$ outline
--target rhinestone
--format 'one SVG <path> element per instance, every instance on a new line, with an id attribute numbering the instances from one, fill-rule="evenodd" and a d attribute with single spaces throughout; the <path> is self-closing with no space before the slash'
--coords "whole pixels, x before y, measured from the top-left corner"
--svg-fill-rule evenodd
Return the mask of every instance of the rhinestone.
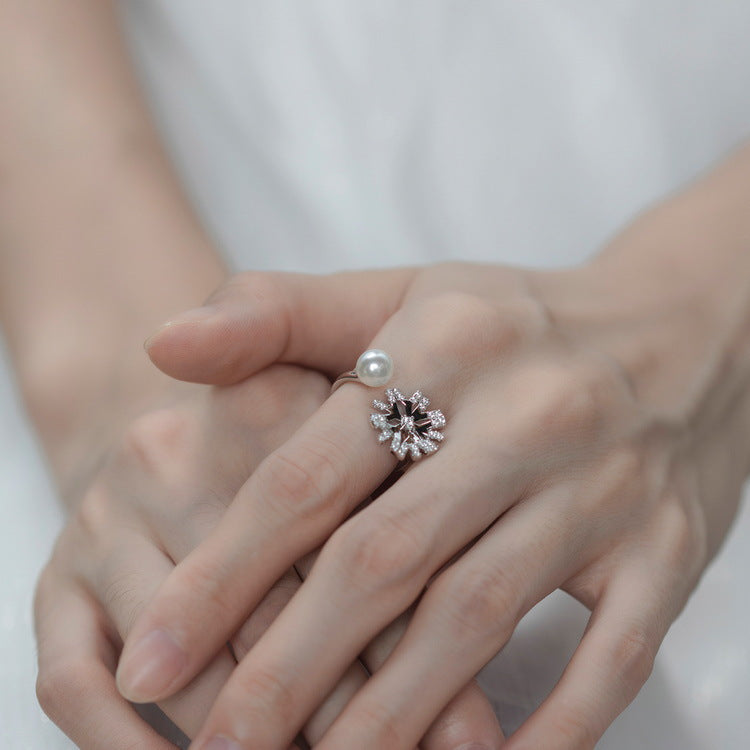
<path id="1" fill-rule="evenodd" d="M 446 422 L 443 413 L 439 410 L 428 411 L 427 415 L 430 419 L 432 423 L 433 428 L 439 428 L 444 426 Z"/>

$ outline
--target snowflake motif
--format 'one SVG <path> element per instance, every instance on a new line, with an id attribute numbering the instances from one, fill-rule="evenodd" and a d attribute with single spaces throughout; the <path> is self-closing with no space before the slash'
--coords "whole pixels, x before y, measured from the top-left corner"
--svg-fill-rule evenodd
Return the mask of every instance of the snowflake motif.
<path id="1" fill-rule="evenodd" d="M 380 431 L 379 442 L 390 441 L 390 450 L 402 461 L 408 453 L 413 461 L 425 454 L 435 453 L 444 437 L 439 430 L 447 422 L 441 410 L 426 411 L 430 401 L 419 391 L 415 391 L 408 400 L 397 388 L 388 388 L 385 393 L 387 402 L 376 399 L 372 403 L 378 411 L 370 415 L 371 426 Z"/>

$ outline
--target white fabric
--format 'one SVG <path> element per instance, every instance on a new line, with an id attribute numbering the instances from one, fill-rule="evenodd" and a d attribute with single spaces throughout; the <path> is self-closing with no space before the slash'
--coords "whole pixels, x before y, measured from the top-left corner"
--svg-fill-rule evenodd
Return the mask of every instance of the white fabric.
<path id="1" fill-rule="evenodd" d="M 238 267 L 315 270 L 425 262 L 454 257 L 541 266 L 574 263 L 589 255 L 636 212 L 705 168 L 750 132 L 750 4 L 742 0 L 646 0 L 493 1 L 213 0 L 132 0 L 121 5 L 141 75 L 186 186 L 211 231 Z M 651 679 L 631 707 L 616 721 L 599 746 L 606 749 L 731 750 L 746 747 L 750 660 L 745 624 L 750 616 L 746 578 L 750 565 L 750 514 L 746 503 L 724 548 L 665 641 Z M 52 750 L 72 747 L 42 715 L 32 694 L 35 669 L 30 616 L 31 588 L 62 519 L 5 376 L 0 387 L 0 503 L 5 521 L 0 527 L 0 665 L 0 746 Z M 508 647 L 481 675 L 506 730 L 513 730 L 553 686 L 584 628 L 587 611 L 559 591 L 531 612 Z"/>

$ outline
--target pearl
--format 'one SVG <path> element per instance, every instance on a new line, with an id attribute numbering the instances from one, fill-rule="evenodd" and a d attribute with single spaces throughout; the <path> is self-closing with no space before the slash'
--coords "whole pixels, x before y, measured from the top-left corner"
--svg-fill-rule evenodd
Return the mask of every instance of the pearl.
<path id="1" fill-rule="evenodd" d="M 384 351 L 377 349 L 372 349 L 364 352 L 357 361 L 355 370 L 360 382 L 366 385 L 375 387 L 384 385 L 391 379 L 393 372 L 393 362 L 390 356 Z"/>

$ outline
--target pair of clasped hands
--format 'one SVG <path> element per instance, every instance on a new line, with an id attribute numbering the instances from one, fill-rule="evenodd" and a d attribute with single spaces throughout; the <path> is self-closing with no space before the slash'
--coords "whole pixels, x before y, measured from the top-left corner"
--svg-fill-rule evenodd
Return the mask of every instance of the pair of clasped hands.
<path id="1" fill-rule="evenodd" d="M 686 353 L 678 368 L 656 360 L 658 334 L 673 319 L 664 313 L 658 326 L 648 326 L 649 305 L 618 298 L 619 276 L 594 264 L 566 271 L 530 271 L 496 265 L 448 263 L 427 267 L 314 275 L 252 272 L 232 276 L 201 308 L 179 315 L 152 336 L 145 346 L 155 365 L 175 379 L 175 394 L 134 421 L 94 475 L 41 577 L 35 601 L 40 654 L 40 701 L 61 727 L 74 719 L 82 748 L 171 748 L 128 703 L 155 702 L 191 738 L 191 750 L 287 750 L 302 738 L 319 750 L 590 749 L 647 680 L 656 651 L 730 523 L 743 477 L 720 456 L 741 431 L 734 412 L 707 409 L 699 425 L 673 418 L 694 390 L 685 374 Z M 559 587 L 593 610 L 589 625 L 556 687 L 513 736 L 507 739 L 473 676 L 505 645 L 525 612 Z M 346 383 L 329 396 L 331 380 L 371 347 L 388 351 L 396 365 L 391 385 L 408 395 L 419 388 L 448 418 L 440 450 L 413 463 L 393 481 L 397 460 L 370 425 L 371 404 L 384 390 Z"/>

